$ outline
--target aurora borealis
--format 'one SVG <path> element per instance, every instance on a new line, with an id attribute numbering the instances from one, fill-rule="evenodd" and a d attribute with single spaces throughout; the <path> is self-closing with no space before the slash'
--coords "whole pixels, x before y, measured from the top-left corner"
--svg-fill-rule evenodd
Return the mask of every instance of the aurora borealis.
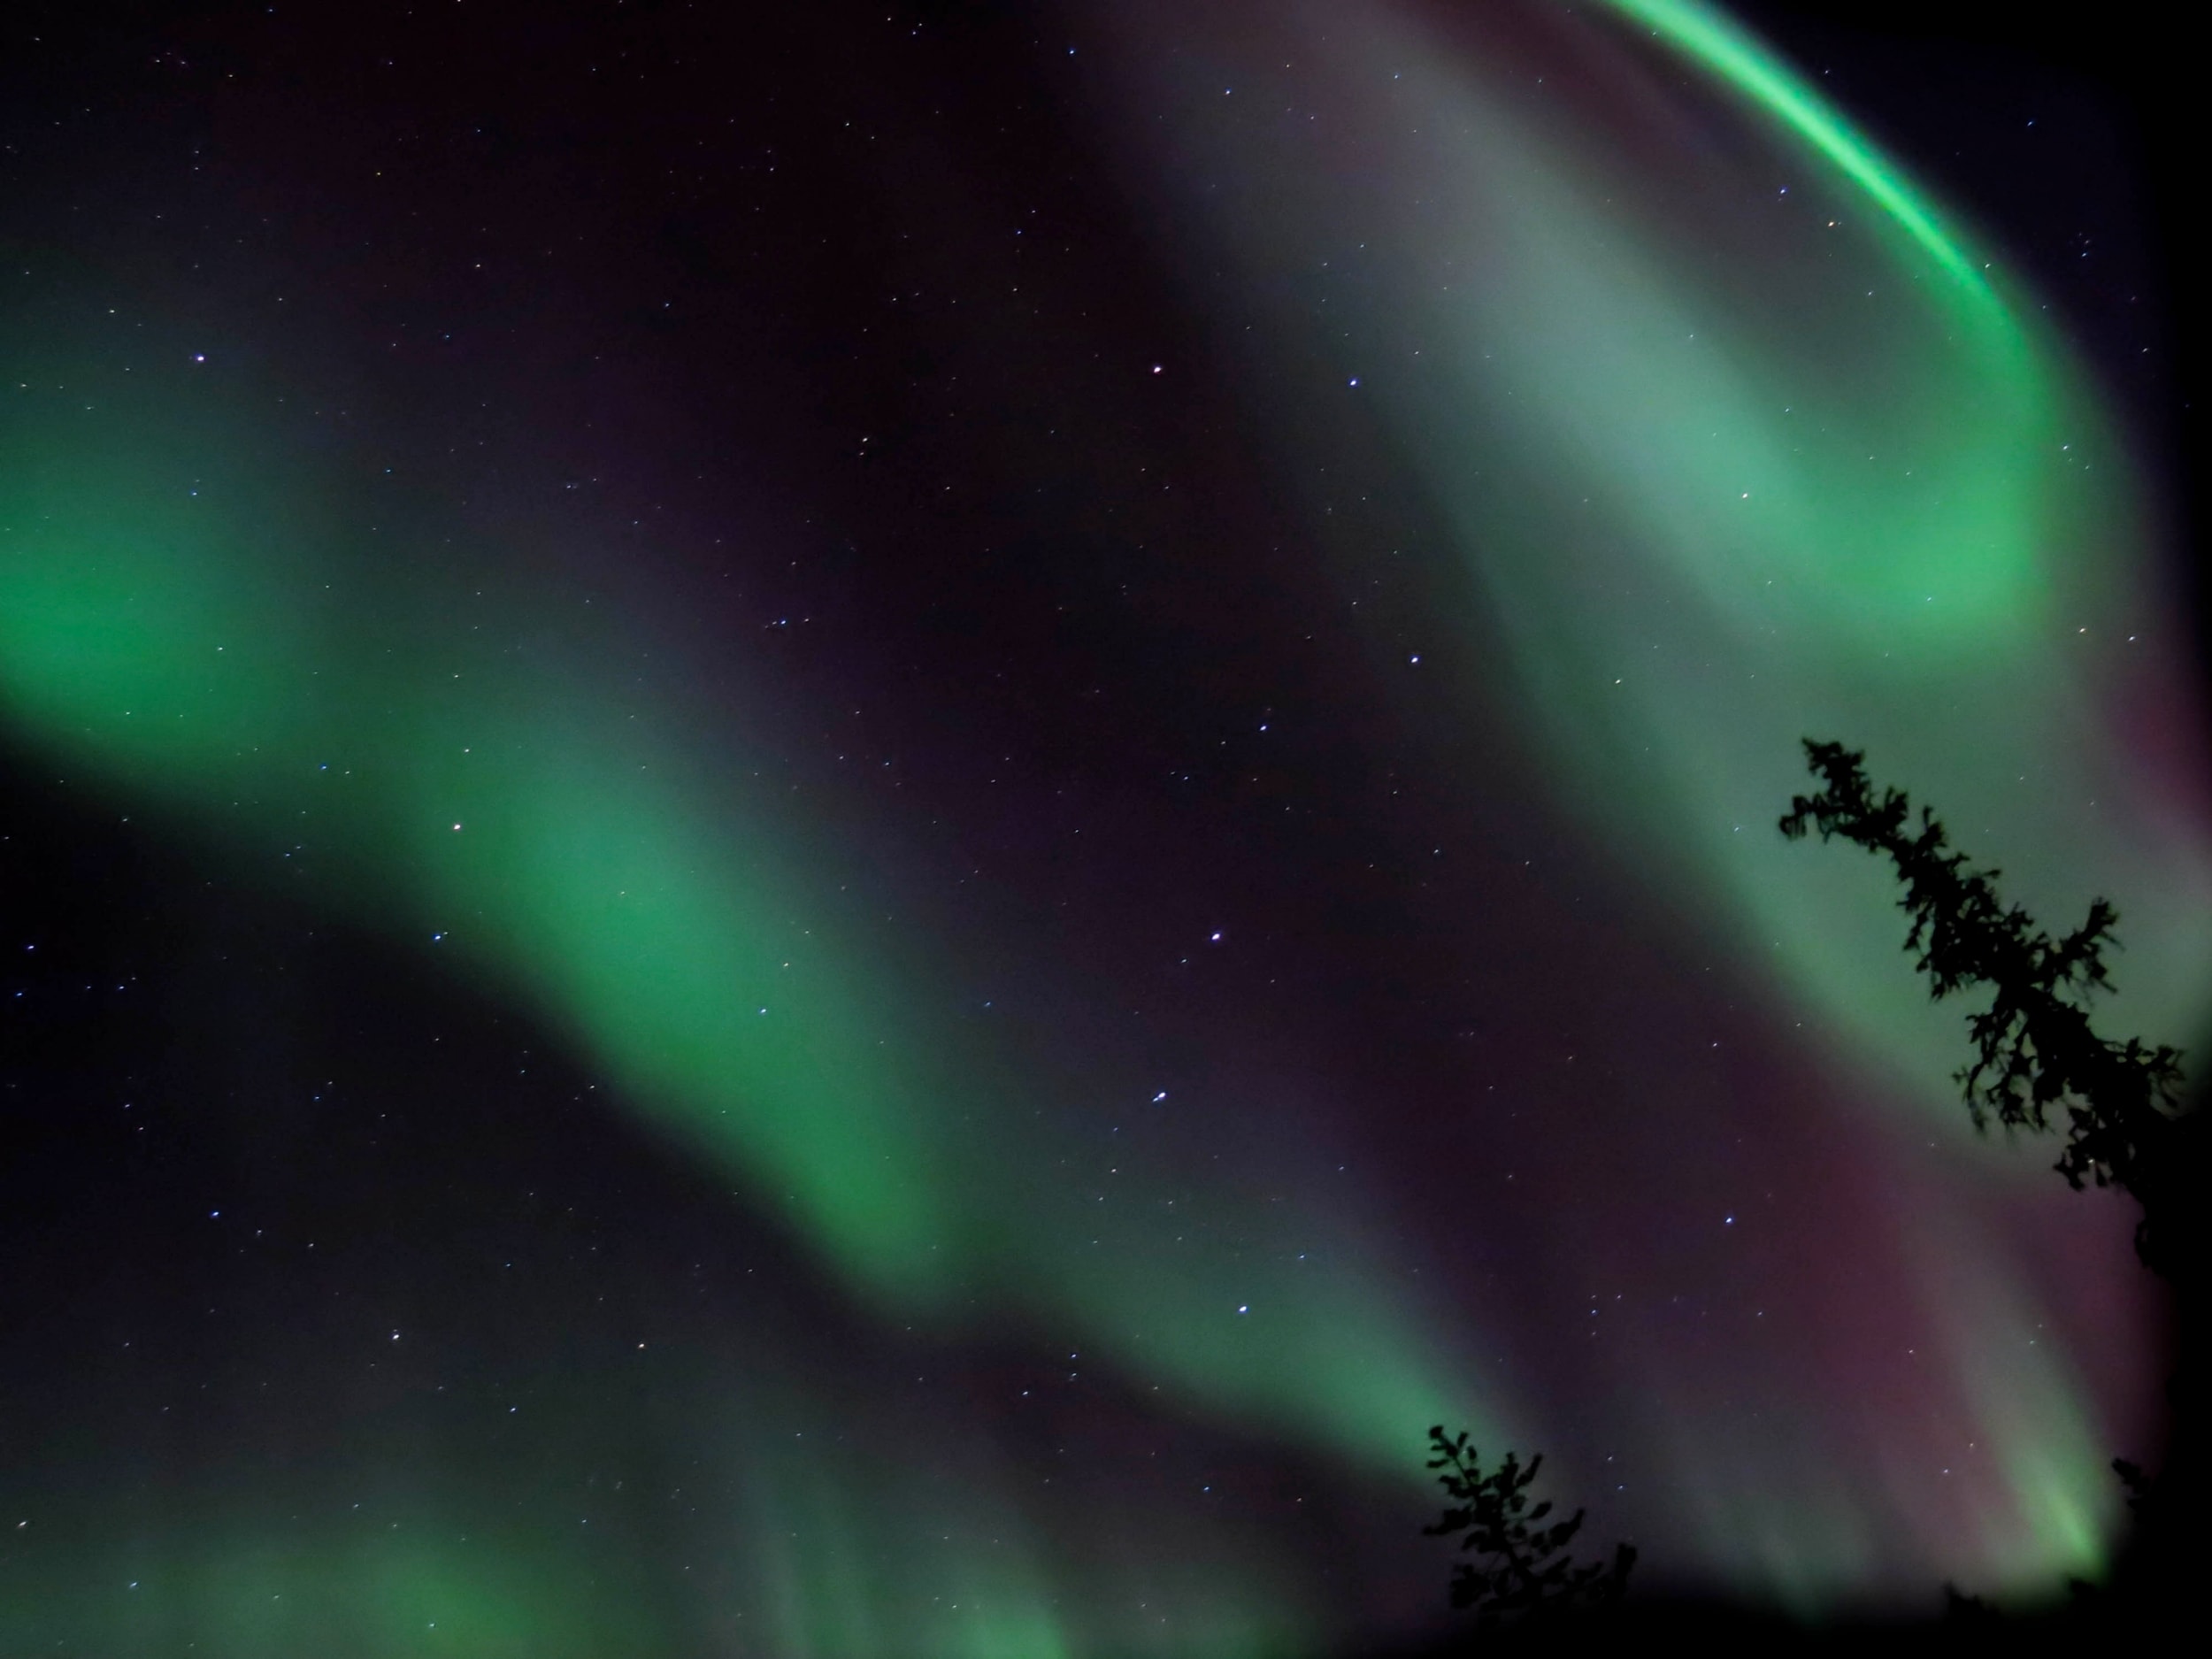
<path id="1" fill-rule="evenodd" d="M 1116 4 L 1028 8 L 365 7 L 346 17 L 190 5 L 12 26 L 0 325 L 0 739 L 7 762 L 9 1271 L 0 1649 L 109 1654 L 1322 1655 L 1420 1637 L 1445 1621 L 1422 1441 L 1435 1420 L 1525 1448 L 1656 1586 L 1818 1615 L 1929 1600 L 1944 1580 L 2027 1599 L 2102 1569 L 2122 1506 L 2108 1460 L 2155 1448 L 2161 1314 L 2116 1198 L 2067 1194 L 2038 1148 L 1975 1139 L 1947 1085 L 1964 1039 L 1909 974 L 1880 872 L 1777 837 L 1808 732 L 1863 745 L 2039 910 L 2114 898 L 2126 946 L 2109 1018 L 2200 1052 L 2212 1021 L 2212 847 L 2201 685 L 2162 465 L 2028 265 L 1775 48 L 1702 5 Z"/>

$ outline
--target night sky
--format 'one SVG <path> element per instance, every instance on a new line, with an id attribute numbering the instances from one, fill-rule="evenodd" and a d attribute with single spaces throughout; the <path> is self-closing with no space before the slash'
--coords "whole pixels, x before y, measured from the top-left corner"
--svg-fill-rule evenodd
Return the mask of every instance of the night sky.
<path id="1" fill-rule="evenodd" d="M 1962 1010 L 1925 1002 L 1882 871 L 1854 851 L 1778 836 L 1809 734 L 1861 746 L 2053 926 L 2105 893 L 2123 917 L 2107 1033 L 2212 1041 L 2212 815 L 2200 597 L 2187 564 L 2190 349 L 2165 182 L 2181 166 L 2146 90 L 2178 55 L 2116 10 L 2101 45 L 1985 33 L 1957 7 L 1709 10 L 1678 0 L 1073 0 L 1053 4 L 12 5 L 0 42 L 0 1652 L 987 1658 L 1352 1653 L 1448 1626 L 1427 1425 L 1544 1454 L 1548 1491 L 1642 1552 L 1637 1586 L 1819 1614 L 1936 1608 L 1943 1584 L 2027 1599 L 2107 1566 L 2124 1511 L 2108 1459 L 2159 1451 L 2165 1316 L 2118 1195 L 2067 1192 L 2045 1147 L 1976 1138 L 1954 1095 Z"/>

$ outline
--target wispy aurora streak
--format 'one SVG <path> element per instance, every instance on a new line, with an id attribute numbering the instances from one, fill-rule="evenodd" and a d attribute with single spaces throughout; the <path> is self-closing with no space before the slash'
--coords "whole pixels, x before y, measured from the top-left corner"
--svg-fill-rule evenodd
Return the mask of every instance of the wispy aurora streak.
<path id="1" fill-rule="evenodd" d="M 1121 135 L 1140 196 L 1161 195 L 1187 281 L 1234 344 L 1255 313 L 1271 328 L 1252 353 L 1302 489 L 1320 493 L 1337 436 L 1377 414 L 1442 519 L 1480 598 L 1461 622 L 1578 816 L 1621 856 L 1786 988 L 1776 1006 L 1820 1025 L 1869 1102 L 1907 1102 L 1924 1133 L 1968 1136 L 1947 1079 L 1961 1049 L 1955 1010 L 1932 1010 L 1901 960 L 1891 900 L 1875 871 L 1801 856 L 1770 833 L 1806 733 L 1844 733 L 1941 808 L 1962 841 L 2003 862 L 2010 890 L 2039 912 L 2076 914 L 2093 887 L 2118 902 L 2129 933 L 2124 995 L 2108 1017 L 2157 1038 L 2194 1038 L 2212 1009 L 2212 843 L 2189 790 L 2116 735 L 2141 725 L 2202 731 L 2167 632 L 2165 587 L 2128 457 L 2066 345 L 1902 173 L 1790 70 L 1715 11 L 1666 0 L 1621 0 L 1618 27 L 1534 5 L 1440 15 L 1387 6 L 1122 8 Z M 1912 1238 L 1937 1327 L 1962 1334 L 1947 1362 L 2008 1473 L 1975 1507 L 1984 1559 L 2021 1586 L 2094 1568 L 2116 1503 L 2100 1440 L 2065 1356 L 2029 1344 L 2039 1314 L 1993 1238 L 1947 1225 L 1941 1244 Z M 1781 1492 L 1741 1463 L 1717 1425 L 1678 1425 L 1678 1489 L 1698 1494 L 1707 1548 L 1753 1582 L 1818 1600 L 1868 1568 L 1879 1525 L 1861 1499 Z M 2021 1157 L 2016 1179 L 2049 1181 L 2041 1160 Z"/>
<path id="2" fill-rule="evenodd" d="M 425 547 L 388 554 L 336 521 L 352 476 L 236 414 L 243 395 L 123 365 L 95 341 L 42 352 L 19 343 L 0 496 L 0 680 L 16 730 L 124 802 L 161 807 L 260 877 L 290 865 L 342 914 L 442 953 L 567 1028 L 662 1132 L 731 1171 L 886 1318 L 1013 1322 L 1197 1416 L 1312 1442 L 1416 1490 L 1404 1425 L 1479 1409 L 1418 1336 L 1404 1294 L 1379 1295 L 1312 1214 L 1291 1223 L 1134 1147 L 1111 1159 L 1141 1202 L 1105 1208 L 1093 1180 L 1039 1181 L 1036 1170 L 1097 1164 L 1096 1149 L 1029 1109 L 1042 1087 L 1006 1056 L 918 1034 L 923 994 L 891 947 L 868 948 L 829 868 L 795 851 L 801 832 L 760 787 L 717 780 L 667 739 L 682 710 L 650 703 L 603 665 L 634 654 L 579 649 L 580 622 L 494 577 L 459 579 Z M 733 1425 L 763 1539 L 795 1515 L 811 1517 L 803 1552 L 731 1537 L 791 1654 L 1054 1654 L 1064 1596 L 1012 1564 L 1031 1522 L 975 1468 L 913 1502 L 941 1514 L 956 1491 L 979 1535 L 1010 1540 L 936 1570 L 970 1614 L 932 1636 L 892 1609 L 930 1596 L 874 1564 L 905 1549 L 881 1519 L 887 1476 L 856 1455 L 839 1468 L 809 1447 L 802 1465 Z M 281 1578 L 308 1625 L 277 1621 L 261 1650 L 247 1628 L 236 1651 L 275 1651 L 349 1617 L 349 1599 L 493 1606 L 506 1592 L 420 1573 L 385 1551 L 240 1544 L 226 1563 L 178 1565 L 173 1610 L 221 1621 L 234 1577 Z M 1227 1564 L 1224 1542 L 1146 1528 L 1163 1553 L 1131 1551 L 1128 1603 L 1174 1608 L 1176 1623 L 1102 1636 L 1115 1616 L 1102 1606 L 1085 1628 L 1116 1647 L 1231 1652 L 1277 1640 L 1299 1591 Z M 557 1584 L 573 1571 L 554 1553 L 517 1543 L 501 1571 L 518 1582 Z M 554 1614 L 524 1596 L 519 1652 Z M 1179 1199 L 1164 1226 L 1131 1177 Z M 838 1420 L 858 1425 L 873 1408 L 851 1398 Z"/>
<path id="3" fill-rule="evenodd" d="M 837 882 L 806 869 L 769 794 L 715 782 L 665 738 L 679 711 L 645 706 L 561 638 L 578 626 L 512 590 L 490 600 L 402 554 L 387 564 L 306 505 L 343 492 L 337 475 L 291 470 L 270 435 L 234 426 L 211 438 L 222 396 L 147 408 L 119 384 L 73 433 L 52 404 L 10 422 L 6 563 L 0 566 L 0 652 L 11 713 L 26 729 L 120 791 L 151 791 L 240 849 L 297 862 L 355 915 L 407 918 L 415 941 L 451 952 L 574 1031 L 665 1129 L 741 1172 L 864 1294 L 912 1313 L 1002 1297 L 1193 1396 L 1394 1464 L 1406 1422 L 1453 1399 L 1398 1314 L 1284 1250 L 1219 1277 L 1144 1227 L 1083 1212 L 1088 1193 L 1041 1191 L 1023 1171 L 1066 1150 L 1030 1121 L 1025 1091 L 991 1055 L 949 1056 L 914 1031 L 918 998 L 835 919 Z"/>

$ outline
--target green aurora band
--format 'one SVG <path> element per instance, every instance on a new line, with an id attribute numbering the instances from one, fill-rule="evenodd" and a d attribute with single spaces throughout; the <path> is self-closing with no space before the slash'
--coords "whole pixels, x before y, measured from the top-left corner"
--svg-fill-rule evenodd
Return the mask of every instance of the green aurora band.
<path id="1" fill-rule="evenodd" d="M 1948 1130 L 1953 1023 L 1918 1003 L 1874 873 L 1783 848 L 1770 829 L 1809 730 L 1870 745 L 1882 772 L 1937 792 L 1970 846 L 2002 841 L 2018 895 L 2036 908 L 2074 909 L 2073 871 L 2101 872 L 2127 918 L 2129 1016 L 2154 1037 L 2193 1035 L 2212 951 L 2212 880 L 2200 830 L 2100 744 L 2099 703 L 2153 580 L 2136 487 L 2093 394 L 2028 308 L 1817 96 L 1716 13 L 1662 0 L 1619 0 L 1613 9 L 1674 52 L 1739 122 L 1703 173 L 1639 157 L 1569 104 L 1541 105 L 1469 53 L 1372 15 L 1286 14 L 1338 104 L 1326 139 L 1285 138 L 1189 91 L 1173 134 L 1248 186 L 1188 215 L 1256 291 L 1310 299 L 1313 250 L 1369 245 L 1357 281 L 1330 289 L 1342 351 L 1461 535 L 1535 743 L 1558 757 L 1562 794 L 1634 858 L 1683 873 L 1857 1062 Z M 281 388 L 227 366 L 156 367 L 126 330 L 14 319 L 0 428 L 0 709 L 15 740 L 127 810 L 159 812 L 217 856 L 303 882 L 337 913 L 413 942 L 568 1034 L 655 1131 L 726 1172 L 880 1317 L 959 1326 L 979 1304 L 1054 1343 L 1074 1340 L 1191 1415 L 1240 1422 L 1389 1476 L 1409 1475 L 1409 1424 L 1541 1429 L 1532 1403 L 1467 1395 L 1470 1368 L 1403 1294 L 1362 1274 L 1356 1240 L 1306 1262 L 1261 1205 L 1163 1160 L 1143 1180 L 1185 1191 L 1237 1251 L 1184 1249 L 1144 1216 L 1097 1217 L 1088 1192 L 1042 1193 L 1029 1173 L 1068 1154 L 1028 1105 L 1056 1080 L 1024 1057 L 932 1037 L 929 949 L 880 944 L 790 803 L 686 751 L 689 710 L 607 668 L 606 635 L 523 582 L 451 576 L 429 529 L 359 531 L 362 457 L 299 443 L 274 411 Z M 731 1526 L 769 1652 L 834 1655 L 1281 1651 L 1298 1643 L 1297 1588 L 1222 1546 L 1166 1530 L 1122 1573 L 1179 1609 L 1163 1630 L 1069 1615 L 1063 1586 L 1015 1552 L 961 1556 L 978 1617 L 919 1631 L 887 1609 L 924 1579 L 876 1585 L 862 1469 L 828 1470 L 764 1442 L 739 1461 L 770 1525 Z M 166 1594 L 234 1655 L 296 1652 L 303 1631 L 354 1630 L 352 1653 L 653 1651 L 648 1584 L 579 1592 L 571 1546 L 479 1529 L 473 1554 L 252 1530 L 210 1525 Z M 1930 1289 L 1962 1334 L 1950 1364 L 1987 1410 L 2013 1488 L 1978 1543 L 1988 1572 L 2018 1587 L 2095 1570 L 2112 1509 L 2101 1443 L 2059 1355 L 2022 1345 L 2034 1318 L 1987 1240 L 1957 1239 Z M 1815 1604 L 1849 1594 L 1878 1515 L 1779 1513 L 1759 1470 L 1715 1458 L 1721 1424 L 1686 1426 L 1671 1465 L 1708 1561 L 1746 1589 Z M 1025 1527 L 979 1462 L 965 1479 L 978 1535 Z M 58 1597 L 42 1620 L 112 1623 L 119 1651 L 159 1632 Z M 1590 24 L 1593 61 L 1633 78 L 1639 42 Z M 803 1510 L 826 1543 L 778 1559 L 765 1540 Z M 1704 649 L 1653 650 L 1643 622 L 1658 603 Z"/>

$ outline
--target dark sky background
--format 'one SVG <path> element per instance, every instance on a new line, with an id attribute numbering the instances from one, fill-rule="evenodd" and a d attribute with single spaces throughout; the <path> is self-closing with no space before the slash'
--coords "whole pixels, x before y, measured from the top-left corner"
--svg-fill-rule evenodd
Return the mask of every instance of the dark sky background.
<path id="1" fill-rule="evenodd" d="M 1771 156 L 1851 223 L 1879 218 L 1725 83 L 1596 6 L 1346 6 L 1318 25 L 1253 8 L 468 4 L 10 8 L 0 50 L 0 1650 L 105 1654 L 1192 1655 L 1363 1651 L 1448 1623 L 1422 1442 L 1434 1419 L 1548 1455 L 1554 1494 L 1643 1551 L 1642 1583 L 1797 1609 L 1936 1607 L 1942 1581 L 2025 1596 L 2103 1563 L 2119 1507 L 2103 1462 L 2158 1446 L 2161 1314 L 2115 1197 L 2067 1194 L 2039 1149 L 1975 1142 L 1947 1098 L 1959 1016 L 1922 1010 L 1876 873 L 1773 835 L 1814 719 L 1932 803 L 2052 921 L 2113 890 L 2131 946 L 2107 1028 L 2189 1042 L 2206 1027 L 2205 618 L 2187 562 L 2198 365 L 2177 39 L 2157 8 L 2114 6 L 2085 36 L 1990 7 L 1766 4 L 1738 12 L 1996 258 L 2065 426 L 2104 468 L 2023 557 L 2039 595 L 1931 636 L 1801 576 L 1776 671 L 1690 617 L 1702 575 L 1655 552 L 1677 508 L 1597 442 L 1525 451 L 1512 410 L 1607 383 L 1532 372 L 1486 415 L 1455 381 L 1394 393 L 1380 364 L 1441 219 L 1382 219 L 1344 287 L 1270 271 L 1394 188 L 1382 138 L 1266 150 L 1174 89 L 1212 74 L 1329 132 L 1363 132 L 1361 64 L 1417 42 L 1429 122 L 1462 94 L 1559 185 L 1527 223 L 1584 211 L 1721 319 L 1753 314 L 1737 362 L 1794 362 L 1877 434 L 2003 426 L 1911 349 L 1920 321 L 1849 322 L 1819 273 L 1911 267 L 1896 235 L 1811 257 L 1729 194 Z M 1587 717 L 1564 681 L 1647 624 L 1650 650 L 1744 678 Z M 1615 634 L 1540 583 L 1554 548 L 1626 595 Z M 1817 495 L 1808 569 L 1895 502 Z M 1451 480 L 1496 475 L 1502 508 L 1469 518 Z M 1471 276 L 1510 334 L 1517 276 Z"/>

